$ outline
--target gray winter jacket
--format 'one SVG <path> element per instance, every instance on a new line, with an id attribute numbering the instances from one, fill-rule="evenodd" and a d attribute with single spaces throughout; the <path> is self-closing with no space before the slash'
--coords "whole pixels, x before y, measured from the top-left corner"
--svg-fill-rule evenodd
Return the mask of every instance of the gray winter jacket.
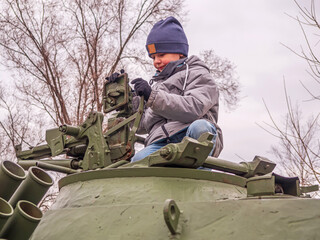
<path id="1" fill-rule="evenodd" d="M 165 129 L 170 136 L 187 127 L 194 121 L 198 119 L 206 119 L 216 126 L 218 135 L 216 141 L 216 146 L 212 156 L 217 157 L 223 148 L 222 132 L 217 123 L 218 119 L 219 97 L 219 93 L 215 82 L 209 71 L 208 67 L 196 56 L 192 56 L 168 64 L 159 75 L 153 77 L 150 82 L 153 82 L 152 91 L 148 100 L 144 114 L 140 124 L 138 133 L 149 133 L 144 144 L 148 145 L 160 139 L 166 138 Z"/>

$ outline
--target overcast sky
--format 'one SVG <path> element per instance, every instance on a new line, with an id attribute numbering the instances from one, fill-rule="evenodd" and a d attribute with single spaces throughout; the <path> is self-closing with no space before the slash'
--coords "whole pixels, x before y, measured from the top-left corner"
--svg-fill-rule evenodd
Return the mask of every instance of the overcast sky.
<path id="1" fill-rule="evenodd" d="M 224 149 L 219 157 L 238 162 L 244 159 L 250 161 L 257 155 L 265 156 L 271 159 L 275 158 L 269 152 L 272 144 L 277 144 L 277 140 L 257 125 L 265 121 L 270 122 L 268 115 L 263 103 L 264 99 L 273 115 L 278 121 L 285 115 L 286 109 L 283 85 L 283 79 L 286 79 L 287 88 L 293 102 L 299 102 L 306 116 L 312 113 L 312 109 L 319 108 L 319 103 L 306 102 L 310 97 L 300 84 L 300 80 L 312 88 L 314 82 L 307 73 L 308 64 L 281 44 L 285 44 L 295 50 L 300 50 L 300 45 L 305 45 L 303 35 L 298 23 L 287 15 L 298 16 L 298 9 L 293 0 L 261 0 L 257 1 L 247 0 L 186 0 L 186 7 L 189 11 L 188 16 L 188 21 L 183 25 L 188 38 L 190 47 L 189 55 L 198 54 L 201 50 L 212 49 L 221 57 L 227 58 L 237 66 L 236 70 L 242 87 L 242 99 L 237 109 L 228 113 L 221 108 L 219 118 L 219 124 L 223 131 L 224 137 Z M 0 76 L 3 80 L 8 78 L 2 69 Z M 320 1 L 317 0 L 317 8 L 320 16 Z M 301 0 L 300 2 L 309 2 L 309 0 Z"/>
<path id="2" fill-rule="evenodd" d="M 299 80 L 312 87 L 314 83 L 306 71 L 308 64 L 281 44 L 284 44 L 299 51 L 300 45 L 304 45 L 304 40 L 302 32 L 297 22 L 286 14 L 296 17 L 298 13 L 298 9 L 293 0 L 261 0 L 257 1 L 247 0 L 238 1 L 234 0 L 186 0 L 186 6 L 189 11 L 188 20 L 184 27 L 190 46 L 190 55 L 197 54 L 202 50 L 209 49 L 214 49 L 217 55 L 227 58 L 237 66 L 237 71 L 242 88 L 242 94 L 243 98 L 236 110 L 228 113 L 221 109 L 219 117 L 219 122 L 224 134 L 224 149 L 219 157 L 239 162 L 243 159 L 250 161 L 256 155 L 265 156 L 271 159 L 275 158 L 269 152 L 272 144 L 276 145 L 278 140 L 256 125 L 261 124 L 265 121 L 270 122 L 268 115 L 263 103 L 264 99 L 275 118 L 279 120 L 285 115 L 286 109 L 283 82 L 285 78 L 288 91 L 291 96 L 293 103 L 298 102 L 304 110 L 306 116 L 310 114 L 317 103 L 306 102 L 310 97 L 301 85 Z M 320 9 L 320 4 L 316 5 Z"/>

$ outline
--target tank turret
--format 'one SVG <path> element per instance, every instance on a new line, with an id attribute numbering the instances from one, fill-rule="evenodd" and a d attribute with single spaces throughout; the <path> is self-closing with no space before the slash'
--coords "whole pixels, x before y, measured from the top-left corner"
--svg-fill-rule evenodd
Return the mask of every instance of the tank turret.
<path id="1" fill-rule="evenodd" d="M 128 84 L 127 74 L 123 73 L 114 83 L 105 83 L 103 100 L 105 113 L 116 110 L 108 120 L 108 129 L 102 132 L 103 113 L 91 112 L 85 122 L 77 127 L 64 125 L 46 132 L 46 144 L 23 152 L 20 145 L 16 147 L 19 165 L 29 172 L 27 178 L 19 166 L 7 167 L 12 163 L 2 162 L 7 168 L 11 168 L 15 175 L 14 180 L 9 180 L 5 173 L 0 172 L 1 187 L 0 194 L 0 224 L 2 231 L 0 237 L 11 239 L 53 240 L 60 239 L 178 239 L 233 239 L 320 239 L 319 227 L 320 223 L 320 200 L 307 197 L 305 193 L 318 190 L 318 186 L 302 187 L 297 177 L 289 178 L 277 175 L 273 171 L 277 164 L 261 156 L 255 156 L 252 161 L 237 163 L 208 156 L 212 148 L 212 135 L 208 133 L 201 135 L 199 139 L 185 138 L 179 143 L 169 144 L 138 162 L 130 163 L 130 158 L 135 154 L 134 143 L 143 139 L 136 134 L 144 108 L 144 102 L 141 98 L 135 111 L 132 92 Z M 59 194 L 50 209 L 42 215 L 36 206 L 51 182 L 42 169 L 62 172 L 68 174 L 59 181 Z M 20 187 L 15 189 L 18 184 L 10 183 L 9 189 L 2 188 L 3 182 L 20 181 Z M 18 228 L 27 229 L 24 238 L 14 234 Z M 35 174 L 41 181 L 28 181 Z M 26 215 L 30 215 L 28 223 L 21 220 Z"/>

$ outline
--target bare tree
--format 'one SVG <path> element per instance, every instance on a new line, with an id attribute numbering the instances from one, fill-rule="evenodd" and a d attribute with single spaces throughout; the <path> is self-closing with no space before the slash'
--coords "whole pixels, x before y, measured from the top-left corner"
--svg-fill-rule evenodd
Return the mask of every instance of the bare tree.
<path id="1" fill-rule="evenodd" d="M 122 0 L 88 1 L 77 0 L 61 1 L 36 1 L 6 0 L 2 5 L 2 10 L 0 16 L 0 42 L 2 55 L 5 60 L 6 65 L 17 73 L 17 80 L 16 85 L 27 101 L 48 114 L 53 122 L 57 125 L 64 123 L 71 124 L 78 124 L 83 121 L 88 112 L 93 109 L 100 111 L 102 107 L 101 95 L 104 77 L 126 64 L 126 60 L 134 58 L 138 65 L 141 58 L 139 52 L 143 49 L 144 43 L 138 47 L 139 40 L 151 23 L 167 15 L 178 15 L 181 11 L 182 0 L 169 1 L 163 0 L 126 1 Z"/>
<path id="2" fill-rule="evenodd" d="M 285 96 L 287 108 L 287 114 L 285 115 L 283 123 L 277 123 L 266 105 L 271 121 L 271 124 L 267 124 L 268 128 L 267 131 L 279 139 L 279 143 L 272 146 L 271 151 L 276 157 L 278 162 L 279 162 L 288 176 L 298 176 L 302 185 L 311 185 L 315 183 L 320 183 L 320 159 L 319 130 L 318 122 L 320 113 L 318 113 L 316 117 L 312 116 L 306 119 L 303 115 L 299 108 L 299 105 L 292 106 L 291 100 L 286 91 L 286 87 L 284 87 L 285 91 Z"/>
<path id="3" fill-rule="evenodd" d="M 5 116 L 0 122 L 0 133 L 1 141 L 0 150 L 1 148 L 0 156 L 0 160 L 15 160 L 15 152 L 13 146 L 15 146 L 23 143 L 28 146 L 31 147 L 30 143 L 39 144 L 43 139 L 43 122 L 43 118 L 40 113 L 30 111 L 30 107 L 20 102 L 15 102 L 13 98 L 7 96 L 10 96 L 9 90 L 5 91 L 0 85 L 0 107 L 2 115 Z M 37 131 L 33 131 L 36 129 Z"/>
<path id="4" fill-rule="evenodd" d="M 150 65 L 151 61 L 146 59 L 145 42 L 146 34 L 155 22 L 170 15 L 176 17 L 183 22 L 185 13 L 183 4 L 184 0 L 87 0 L 65 0 L 61 1 L 47 0 L 5 0 L 0 3 L 0 48 L 2 64 L 15 75 L 15 88 L 13 93 L 0 95 L 0 110 L 5 111 L 6 118 L 0 122 L 1 151 L 7 152 L 0 157 L 7 155 L 14 159 L 14 153 L 13 146 L 23 143 L 30 147 L 36 145 L 43 140 L 44 127 L 65 124 L 79 125 L 84 121 L 88 113 L 93 110 L 102 111 L 102 94 L 104 78 L 114 72 L 122 68 L 134 70 L 140 69 L 145 72 Z M 211 51 L 203 55 L 212 69 L 217 68 L 213 71 L 220 82 L 219 87 L 229 94 L 237 94 L 237 87 L 230 83 L 232 79 L 233 66 L 226 60 L 221 60 Z M 41 204 L 44 210 L 55 195 L 55 191 L 48 194 Z M 225 97 L 230 106 L 238 100 L 234 97 Z M 224 78 L 228 79 L 225 84 Z"/>
<path id="5" fill-rule="evenodd" d="M 320 163 L 319 118 L 320 112 L 315 110 L 314 115 L 308 117 L 304 117 L 300 109 L 299 105 L 293 106 L 287 91 L 286 86 L 284 86 L 287 109 L 287 113 L 283 123 L 277 123 L 272 116 L 271 112 L 267 108 L 271 121 L 268 131 L 275 136 L 279 138 L 279 144 L 271 147 L 272 153 L 275 155 L 289 177 L 295 175 L 299 177 L 302 184 L 309 185 L 316 183 L 320 183 Z M 320 58 L 319 54 L 320 30 L 320 25 L 316 15 L 319 8 L 317 8 L 314 0 L 310 0 L 310 4 L 307 8 L 294 0 L 299 10 L 299 16 L 293 18 L 298 22 L 305 40 L 306 47 L 302 47 L 299 52 L 287 47 L 293 52 L 307 62 L 309 67 L 308 73 L 317 84 L 320 84 Z M 320 100 L 317 89 L 311 89 L 302 82 L 302 86 L 307 90 L 313 100 Z"/>
<path id="6" fill-rule="evenodd" d="M 305 47 L 301 47 L 300 51 L 293 50 L 292 48 L 285 46 L 297 55 L 303 59 L 308 63 L 309 68 L 308 73 L 316 83 L 320 85 L 320 22 L 318 18 L 319 14 L 320 4 L 316 5 L 316 0 L 309 0 L 309 7 L 298 3 L 298 1 L 294 0 L 297 6 L 300 14 L 296 17 L 292 17 L 298 22 L 305 40 Z M 320 100 L 320 96 L 316 90 L 311 89 L 302 82 L 301 83 L 303 86 L 309 93 L 313 100 Z"/>
<path id="7" fill-rule="evenodd" d="M 0 145 L 0 161 L 5 159 L 7 155 L 11 155 L 12 157 L 12 154 L 8 153 L 8 149 L 10 149 L 11 143 L 9 138 L 8 140 L 8 136 L 5 131 L 0 131 L 0 140 L 1 138 Z M 2 86 L 0 84 L 0 99 L 3 99 L 4 97 L 4 90 Z M 0 104 L 0 105 L 0 106 L 4 104 Z M 1 114 L 3 111 L 2 109 Z M 3 123 L 1 122 L 0 122 L 1 124 Z"/>
<path id="8" fill-rule="evenodd" d="M 113 72 L 124 67 L 138 69 L 146 69 L 147 63 L 146 59 L 145 42 L 146 34 L 156 21 L 169 15 L 174 15 L 182 21 L 185 14 L 183 6 L 184 0 L 116 0 L 86 1 L 80 0 L 50 1 L 37 0 L 33 1 L 13 0 L 5 0 L 1 3 L 0 22 L 0 51 L 2 55 L 4 65 L 15 74 L 15 82 L 17 89 L 15 96 L 15 101 L 22 101 L 18 105 L 28 109 L 25 113 L 20 109 L 20 114 L 27 116 L 32 111 L 49 117 L 51 122 L 45 122 L 49 125 L 72 124 L 80 125 L 91 110 L 101 111 L 102 105 L 101 97 L 104 78 Z M 210 66 L 214 75 L 218 80 L 219 87 L 225 101 L 230 108 L 238 101 L 239 84 L 233 77 L 234 66 L 226 59 L 221 59 L 215 55 L 213 51 L 204 51 L 203 56 Z M 4 106 L 9 114 L 10 109 L 8 100 L 3 99 Z M 3 130 L 8 129 L 2 125 Z"/>
<path id="9" fill-rule="evenodd" d="M 210 49 L 211 50 L 205 50 L 200 53 L 200 55 L 203 59 L 205 63 L 209 66 L 211 73 L 216 81 L 220 93 L 220 97 L 223 102 L 227 107 L 228 109 L 232 109 L 236 107 L 238 102 L 240 101 L 240 84 L 235 72 L 235 65 L 230 62 L 230 60 L 221 58 L 215 54 L 214 50 Z"/>

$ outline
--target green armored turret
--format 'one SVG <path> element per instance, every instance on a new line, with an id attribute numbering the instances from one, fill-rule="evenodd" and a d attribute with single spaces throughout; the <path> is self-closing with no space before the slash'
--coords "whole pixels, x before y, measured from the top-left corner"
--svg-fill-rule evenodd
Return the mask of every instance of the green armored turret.
<path id="1" fill-rule="evenodd" d="M 162 239 L 205 239 L 243 239 L 320 239 L 320 200 L 306 197 L 305 192 L 317 190 L 317 186 L 306 188 L 301 187 L 298 178 L 286 178 L 273 173 L 276 164 L 264 157 L 256 156 L 252 161 L 237 163 L 208 156 L 212 148 L 212 135 L 206 132 L 198 139 L 185 137 L 182 142 L 168 145 L 139 161 L 130 163 L 130 159 L 134 154 L 134 143 L 141 138 L 135 135 L 143 110 L 143 98 L 137 112 L 133 112 L 131 91 L 128 85 L 127 74 L 122 74 L 115 83 L 105 83 L 104 96 L 104 111 L 118 110 L 108 120 L 108 129 L 103 133 L 102 128 L 103 115 L 99 113 L 91 113 L 85 122 L 79 126 L 64 126 L 46 131 L 47 144 L 25 151 L 17 146 L 17 155 L 20 165 L 25 169 L 32 169 L 36 165 L 41 168 L 69 174 L 59 181 L 59 195 L 50 209 L 42 217 L 35 211 L 34 219 L 42 219 L 29 239 L 35 240 L 78 239 Z M 8 216 L 12 211 L 10 205 L 0 204 Z M 199 167 L 208 168 L 202 171 Z"/>

